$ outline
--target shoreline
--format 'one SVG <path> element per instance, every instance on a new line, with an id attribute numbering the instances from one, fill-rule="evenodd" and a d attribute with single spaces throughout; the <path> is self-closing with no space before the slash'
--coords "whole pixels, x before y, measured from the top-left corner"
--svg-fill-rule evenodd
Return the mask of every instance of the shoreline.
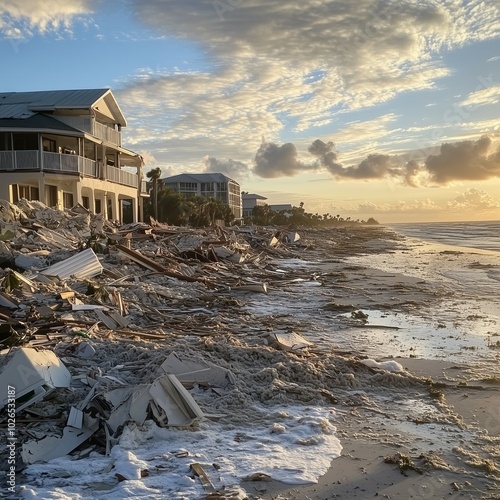
<path id="1" fill-rule="evenodd" d="M 485 414 L 474 424 L 473 408 L 487 401 L 498 408 L 500 404 L 494 383 L 482 391 L 466 385 L 476 374 L 466 362 L 447 364 L 440 360 L 426 360 L 409 348 L 422 342 L 400 327 L 373 324 L 370 311 L 384 311 L 380 319 L 394 314 L 405 321 L 406 315 L 430 311 L 453 291 L 448 285 L 350 262 L 353 254 L 362 254 L 364 259 L 396 258 L 396 251 L 405 252 L 403 238 L 382 228 L 360 228 L 304 232 L 304 244 L 286 256 L 280 255 L 255 268 L 256 277 L 269 282 L 269 294 L 256 294 L 223 290 L 208 297 L 204 288 L 177 283 L 169 294 L 171 304 L 204 309 L 189 317 L 190 328 L 178 318 L 172 327 L 161 327 L 168 332 L 162 341 L 120 336 L 118 331 L 93 340 L 97 351 L 92 363 L 109 365 L 110 357 L 120 368 L 107 372 L 134 385 L 151 381 L 155 370 L 172 351 L 196 360 L 206 360 L 234 372 L 236 388 L 208 391 L 197 387 L 192 394 L 206 413 L 218 415 L 220 422 L 207 421 L 200 429 L 200 441 L 194 440 L 194 433 L 182 435 L 162 429 L 131 427 L 109 458 L 96 453 L 93 459 L 101 461 L 92 479 L 117 496 L 126 489 L 151 498 L 164 498 L 159 485 L 168 480 L 184 485 L 171 498 L 190 500 L 210 498 L 202 494 L 192 495 L 201 488 L 171 453 L 174 446 L 186 450 L 185 460 L 203 463 L 209 468 L 217 461 L 216 483 L 221 499 L 242 499 L 246 497 L 224 495 L 224 485 L 237 478 L 251 500 L 288 500 L 344 498 L 440 498 L 481 498 L 470 494 L 500 494 L 496 485 L 500 475 L 487 464 L 498 459 L 498 442 L 481 431 L 481 424 L 494 431 L 500 416 Z M 29 466 L 26 497 L 37 492 L 39 471 L 44 472 L 43 484 L 47 491 L 74 490 L 88 499 L 88 486 L 82 487 L 84 462 L 92 458 L 70 461 L 60 459 L 52 464 Z M 320 476 L 317 483 L 293 487 L 276 481 L 241 482 L 242 472 L 270 474 L 282 467 L 285 476 L 289 465 L 299 471 L 296 477 Z M 134 460 L 148 465 L 150 476 L 117 484 L 113 472 L 119 452 L 133 454 Z M 270 332 L 296 332 L 314 344 L 304 350 L 288 351 L 275 349 L 265 338 Z M 397 452 L 413 466 L 403 474 L 396 463 L 386 463 L 386 456 L 395 459 Z M 308 423 L 311 438 L 301 439 L 299 426 L 315 410 L 315 420 Z M 392 370 L 365 365 L 366 358 L 392 363 Z M 59 343 L 55 351 L 65 356 L 74 348 L 74 341 Z M 336 437 L 343 448 L 339 457 L 329 462 L 324 458 L 332 456 Z M 123 370 L 123 366 L 133 365 L 138 355 L 146 371 Z M 57 475 L 64 469 L 72 471 L 76 484 Z M 167 278 L 160 282 L 165 295 L 174 282 Z M 293 407 L 301 410 L 286 417 L 282 412 Z M 164 479 L 165 459 L 173 475 Z M 280 456 L 288 451 L 291 457 L 286 464 Z M 359 313 L 368 310 L 368 325 Z M 401 352 L 414 353 L 414 357 L 401 357 Z M 131 300 L 124 287 L 123 300 Z M 422 475 L 413 469 L 428 468 Z M 449 332 L 440 328 L 444 338 Z M 330 425 L 338 429 L 332 435 Z"/>
<path id="2" fill-rule="evenodd" d="M 425 380 L 431 379 L 441 392 L 443 404 L 449 407 L 449 415 L 457 418 L 456 429 L 448 433 L 447 438 L 455 441 L 453 446 L 443 444 L 441 432 L 433 433 L 437 423 L 423 421 L 415 425 L 430 428 L 409 439 L 401 425 L 408 426 L 404 419 L 395 422 L 392 412 L 382 415 L 369 409 L 363 412 L 358 409 L 342 415 L 337 424 L 337 433 L 343 447 L 341 456 L 333 460 L 327 473 L 320 477 L 317 483 L 303 486 L 291 486 L 275 481 L 266 482 L 256 498 L 264 500 L 281 500 L 370 499 L 376 497 L 392 499 L 496 499 L 500 498 L 500 487 L 497 463 L 491 456 L 498 457 L 498 436 L 500 429 L 500 390 L 495 387 L 468 387 L 463 381 L 467 379 L 467 367 L 433 360 L 398 358 L 390 358 L 402 364 L 405 369 Z M 484 445 L 490 448 L 491 455 L 487 459 L 480 455 Z M 250 493 L 255 489 L 251 482 L 242 482 L 243 487 Z M 470 439 L 468 432 L 475 438 L 474 446 Z"/>
<path id="3" fill-rule="evenodd" d="M 339 414 L 337 433 L 343 447 L 341 456 L 333 460 L 327 473 L 320 477 L 316 484 L 294 487 L 274 481 L 265 484 L 265 493 L 260 493 L 262 500 L 313 500 L 354 498 L 367 499 L 375 497 L 418 500 L 431 499 L 467 498 L 500 499 L 500 476 L 497 466 L 500 454 L 500 378 L 494 372 L 490 380 L 481 379 L 476 366 L 463 362 L 453 362 L 416 356 L 404 357 L 393 355 L 375 359 L 397 361 L 409 373 L 431 385 L 430 397 L 415 398 L 415 405 L 436 402 L 441 414 L 434 414 L 429 406 L 429 412 L 409 423 L 411 411 L 407 415 L 371 408 L 350 410 Z M 426 253 L 453 259 L 453 251 L 465 255 L 468 260 L 476 255 L 499 257 L 495 251 L 448 245 L 431 241 L 424 241 L 408 236 L 406 241 L 422 245 Z M 391 276 L 384 266 L 363 270 L 365 276 L 381 274 L 393 279 L 392 286 L 404 276 L 407 285 L 411 285 L 411 276 L 401 274 L 398 268 Z M 410 461 L 410 469 L 406 470 L 394 463 L 398 457 Z M 416 315 L 430 308 L 421 295 Z M 243 482 L 244 487 L 251 493 L 253 483 Z M 346 261 L 363 262 L 365 257 L 357 257 Z M 383 254 L 372 256 L 379 262 L 385 259 Z M 420 273 L 416 271 L 414 279 L 421 283 Z"/>

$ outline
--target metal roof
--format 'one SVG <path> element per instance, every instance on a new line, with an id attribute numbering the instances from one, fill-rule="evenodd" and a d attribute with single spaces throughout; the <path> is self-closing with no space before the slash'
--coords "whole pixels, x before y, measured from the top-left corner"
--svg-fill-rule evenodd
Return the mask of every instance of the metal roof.
<path id="1" fill-rule="evenodd" d="M 228 177 L 221 173 L 184 173 L 161 179 L 164 184 L 172 183 L 185 182 L 229 182 L 227 181 L 237 182 L 232 179 Z"/>
<path id="2" fill-rule="evenodd" d="M 267 198 L 263 196 L 256 194 L 244 193 L 241 195 L 243 200 L 251 200 L 255 199 L 256 200 L 258 199 L 262 200 L 266 200 Z"/>
<path id="3" fill-rule="evenodd" d="M 21 118 L 0 119 L 0 129 L 5 128 L 11 130 L 19 128 L 26 129 L 46 129 L 69 132 L 77 134 L 82 134 L 82 132 L 58 120 L 46 115 L 40 114 L 35 114 L 23 119 Z"/>
<path id="4" fill-rule="evenodd" d="M 114 97 L 109 89 L 83 89 L 79 90 L 57 90 L 25 92 L 10 92 L 0 93 L 0 118 L 26 118 L 38 112 L 51 111 L 59 109 L 89 109 L 101 99 L 105 99 L 107 105 L 116 117 L 118 123 L 126 127 L 126 121 Z"/>

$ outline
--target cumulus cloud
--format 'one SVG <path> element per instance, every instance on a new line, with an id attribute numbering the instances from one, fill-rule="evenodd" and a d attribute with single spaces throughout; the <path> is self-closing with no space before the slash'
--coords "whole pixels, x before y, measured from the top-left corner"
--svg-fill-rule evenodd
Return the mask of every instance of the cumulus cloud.
<path id="1" fill-rule="evenodd" d="M 339 175 L 343 170 L 342 165 L 337 161 L 338 155 L 336 151 L 334 151 L 335 146 L 333 142 L 330 141 L 326 143 L 319 139 L 316 139 L 311 145 L 308 150 L 311 154 L 317 158 L 322 166 L 328 170 L 332 175 Z"/>
<path id="2" fill-rule="evenodd" d="M 475 1 L 415 2 L 408 0 L 358 0 L 322 0 L 300 3 L 245 0 L 240 2 L 203 0 L 130 0 L 136 19 L 159 33 L 197 42 L 207 56 L 204 73 L 142 73 L 124 85 L 127 107 L 137 119 L 151 122 L 164 121 L 165 127 L 152 127 L 158 139 L 168 140 L 172 134 L 181 139 L 209 136 L 223 144 L 249 136 L 244 147 L 257 149 L 262 135 L 275 141 L 286 126 L 300 132 L 331 123 L 338 112 L 360 109 L 386 102 L 403 92 L 435 87 L 439 79 L 450 74 L 439 55 L 440 51 L 471 41 L 494 38 L 498 8 L 488 3 L 476 8 Z M 150 101 L 153 94 L 163 103 L 160 108 Z M 374 124 L 371 137 L 378 137 Z M 357 129 L 353 124 L 351 138 Z"/>
<path id="3" fill-rule="evenodd" d="M 303 171 L 312 169 L 314 167 L 303 163 L 298 160 L 297 150 L 294 144 L 290 143 L 286 143 L 280 146 L 274 143 L 263 141 L 256 154 L 255 159 L 254 173 L 259 176 L 265 178 L 273 178 L 285 176 L 293 176 L 298 174 Z"/>
<path id="4" fill-rule="evenodd" d="M 240 161 L 229 159 L 222 159 L 213 157 L 206 155 L 202 160 L 202 167 L 205 172 L 222 173 L 226 174 L 231 178 L 237 181 L 248 178 L 250 171 L 248 165 Z"/>
<path id="5" fill-rule="evenodd" d="M 453 200 L 448 203 L 448 208 L 462 210 L 462 209 L 479 210 L 500 209 L 500 200 L 495 199 L 482 189 L 471 188 L 459 195 Z"/>
<path id="6" fill-rule="evenodd" d="M 477 140 L 468 140 L 455 143 L 454 144 L 446 143 L 441 146 L 439 154 L 429 155 L 425 161 L 425 166 L 430 175 L 431 180 L 438 184 L 444 184 L 458 180 L 470 180 L 477 181 L 490 179 L 496 177 L 500 177 L 500 145 L 496 144 L 486 135 Z"/>

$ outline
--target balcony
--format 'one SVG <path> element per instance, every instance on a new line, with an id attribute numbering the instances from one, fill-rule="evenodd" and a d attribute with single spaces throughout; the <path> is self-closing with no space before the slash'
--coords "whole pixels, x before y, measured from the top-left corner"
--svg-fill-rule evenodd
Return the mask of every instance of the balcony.
<path id="1" fill-rule="evenodd" d="M 118 131 L 108 126 L 98 122 L 90 117 L 64 116 L 55 116 L 58 120 L 74 128 L 92 135 L 98 138 L 114 145 L 121 146 L 121 132 Z"/>
<path id="2" fill-rule="evenodd" d="M 19 171 L 45 171 L 66 173 L 73 174 L 80 174 L 86 177 L 98 178 L 126 186 L 137 188 L 139 184 L 139 179 L 137 175 L 108 165 L 104 170 L 101 163 L 87 158 L 76 155 L 42 152 L 40 157 L 40 151 L 0 151 L 0 171 L 8 172 Z M 146 183 L 142 180 L 141 187 L 141 192 L 146 193 Z"/>

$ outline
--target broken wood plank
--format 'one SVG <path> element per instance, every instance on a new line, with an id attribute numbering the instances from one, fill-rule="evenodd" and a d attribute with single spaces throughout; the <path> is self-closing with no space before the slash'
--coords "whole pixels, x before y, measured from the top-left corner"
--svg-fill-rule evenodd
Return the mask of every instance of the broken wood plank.
<path id="1" fill-rule="evenodd" d="M 192 463 L 194 464 L 190 464 L 190 468 L 194 472 L 196 476 L 198 476 L 203 487 L 206 491 L 214 492 L 215 488 L 212 482 L 211 482 L 201 464 L 197 463 Z"/>

